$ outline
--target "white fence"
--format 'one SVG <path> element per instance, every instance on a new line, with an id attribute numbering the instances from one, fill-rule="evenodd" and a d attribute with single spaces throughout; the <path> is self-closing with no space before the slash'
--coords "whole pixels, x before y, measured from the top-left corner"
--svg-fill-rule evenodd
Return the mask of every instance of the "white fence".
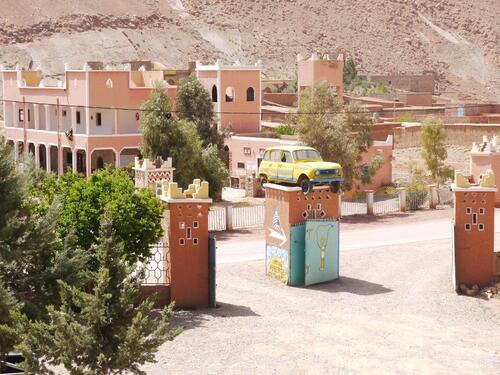
<path id="1" fill-rule="evenodd" d="M 264 224 L 265 206 L 261 205 L 255 205 L 257 206 L 237 207 L 230 208 L 232 211 L 232 228 L 237 229 L 249 227 L 261 226 Z"/>
<path id="2" fill-rule="evenodd" d="M 220 231 L 263 226 L 265 213 L 265 205 L 252 205 L 254 206 L 234 207 L 215 207 L 210 209 L 209 214 L 209 231 Z M 399 212 L 401 208 L 399 194 L 373 195 L 373 214 L 378 215 Z M 341 216 L 358 215 L 366 215 L 368 212 L 367 201 L 366 197 L 357 198 L 343 199 L 341 202 Z M 430 195 L 428 191 L 416 193 L 412 192 L 406 192 L 405 196 L 406 210 L 409 211 L 430 208 Z M 439 188 L 439 205 L 453 205 L 453 193 L 447 188 Z"/>
<path id="3" fill-rule="evenodd" d="M 210 209 L 209 211 L 208 222 L 209 231 L 222 231 L 226 230 L 227 226 L 226 225 L 226 209 L 222 208 L 216 208 L 214 209 Z"/>

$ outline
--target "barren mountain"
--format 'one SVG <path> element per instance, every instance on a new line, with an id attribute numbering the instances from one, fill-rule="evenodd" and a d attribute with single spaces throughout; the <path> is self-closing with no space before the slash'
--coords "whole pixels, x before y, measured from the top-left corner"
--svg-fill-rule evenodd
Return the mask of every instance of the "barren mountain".
<path id="1" fill-rule="evenodd" d="M 271 78 L 290 78 L 295 75 L 296 53 L 341 51 L 355 59 L 363 73 L 420 73 L 426 70 L 436 71 L 440 90 L 462 93 L 476 99 L 500 101 L 500 0 L 238 0 L 145 0 L 141 2 L 120 0 L 0 0 L 0 63 L 10 66 L 36 67 L 40 65 L 47 74 L 60 74 L 66 62 L 74 69 L 89 60 L 102 60 L 106 63 L 120 63 L 133 59 L 152 59 L 173 67 L 185 67 L 189 60 L 213 61 L 218 58 L 228 61 L 239 60 L 244 63 L 252 63 L 259 59 L 263 60 L 265 76 Z"/>

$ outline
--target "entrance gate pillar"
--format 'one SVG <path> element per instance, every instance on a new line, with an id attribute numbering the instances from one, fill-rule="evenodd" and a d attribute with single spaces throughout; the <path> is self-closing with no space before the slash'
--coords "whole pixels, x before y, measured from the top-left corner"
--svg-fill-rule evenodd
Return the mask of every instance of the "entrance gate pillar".
<path id="1" fill-rule="evenodd" d="M 329 187 L 316 187 L 306 196 L 299 187 L 289 187 L 273 184 L 265 184 L 266 199 L 264 224 L 266 245 L 266 271 L 267 275 L 289 285 L 307 285 L 330 280 L 338 278 L 338 268 L 339 250 L 338 246 L 340 207 L 339 194 L 331 192 Z"/>

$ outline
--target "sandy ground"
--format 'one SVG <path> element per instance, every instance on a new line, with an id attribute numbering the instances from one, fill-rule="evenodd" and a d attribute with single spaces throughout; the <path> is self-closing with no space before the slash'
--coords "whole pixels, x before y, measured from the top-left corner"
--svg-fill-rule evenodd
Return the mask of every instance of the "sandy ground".
<path id="1" fill-rule="evenodd" d="M 143 366 L 147 374 L 420 374 L 497 374 L 500 367 L 500 297 L 489 301 L 456 295 L 451 288 L 451 240 L 441 240 L 347 251 L 341 252 L 341 278 L 336 281 L 306 288 L 288 287 L 265 277 L 263 260 L 218 265 L 217 310 L 179 311 L 174 323 L 185 327 L 184 331 L 175 341 L 164 344 L 157 354 L 157 363 Z M 388 217 L 383 225 L 425 219 L 423 213 L 412 216 Z M 360 223 L 344 223 L 343 230 L 352 230 L 356 224 L 365 227 L 381 227 L 381 221 Z M 433 219 L 448 217 L 451 210 L 432 211 Z M 259 233 L 250 233 L 238 235 L 240 241 L 253 238 Z M 232 236 L 222 236 L 218 241 L 234 241 Z"/>

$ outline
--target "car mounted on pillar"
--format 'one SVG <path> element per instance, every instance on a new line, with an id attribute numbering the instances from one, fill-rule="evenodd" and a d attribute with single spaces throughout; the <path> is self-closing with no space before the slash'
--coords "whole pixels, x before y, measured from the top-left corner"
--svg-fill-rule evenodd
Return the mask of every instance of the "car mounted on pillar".
<path id="1" fill-rule="evenodd" d="M 340 191 L 340 183 L 344 180 L 343 177 L 342 167 L 337 163 L 323 161 L 318 151 L 313 148 L 304 146 L 279 146 L 266 149 L 262 160 L 259 167 L 259 176 L 263 189 L 265 183 L 270 182 L 282 184 L 291 184 L 300 186 L 305 195 L 311 192 L 314 185 L 329 185 L 333 193 Z"/>

